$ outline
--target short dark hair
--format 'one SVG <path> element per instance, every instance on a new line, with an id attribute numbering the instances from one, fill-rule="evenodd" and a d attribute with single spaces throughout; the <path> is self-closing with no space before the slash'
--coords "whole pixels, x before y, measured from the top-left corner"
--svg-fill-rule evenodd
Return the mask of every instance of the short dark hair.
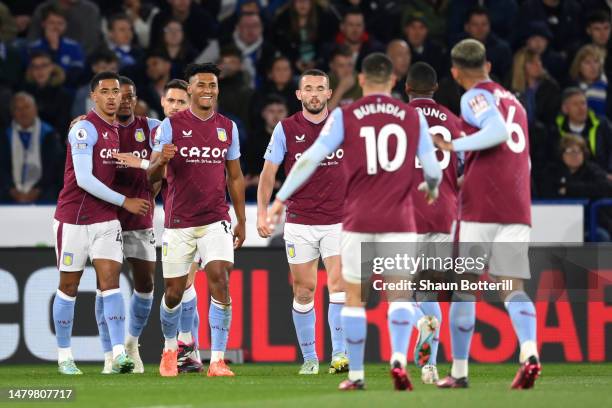
<path id="1" fill-rule="evenodd" d="M 276 93 L 272 93 L 267 95 L 264 99 L 261 107 L 261 111 L 262 111 L 268 106 L 274 104 L 281 104 L 285 106 L 288 110 L 288 106 L 287 101 L 282 95 Z"/>
<path id="2" fill-rule="evenodd" d="M 216 64 L 212 63 L 201 63 L 203 64 L 192 63 L 187 66 L 185 70 L 185 79 L 188 83 L 192 77 L 197 74 L 204 73 L 209 73 L 219 77 L 220 71 Z"/>
<path id="3" fill-rule="evenodd" d="M 225 46 L 221 48 L 220 53 L 220 58 L 223 57 L 236 57 L 242 60 L 242 52 L 235 45 L 231 44 Z"/>
<path id="4" fill-rule="evenodd" d="M 105 49 L 101 49 L 93 53 L 89 58 L 89 64 L 91 65 L 95 64 L 99 62 L 105 62 L 107 63 L 118 62 L 118 58 L 115 53 L 109 50 Z"/>
<path id="5" fill-rule="evenodd" d="M 454 46 L 451 51 L 451 60 L 453 64 L 463 69 L 478 69 L 483 67 L 486 62 L 486 50 L 483 44 L 477 40 L 473 39 L 464 39 Z"/>
<path id="6" fill-rule="evenodd" d="M 67 21 L 67 16 L 63 9 L 62 9 L 58 6 L 54 4 L 49 4 L 41 9 L 41 21 L 45 21 L 50 15 L 58 15 L 62 17 L 63 19 Z"/>
<path id="7" fill-rule="evenodd" d="M 364 13 L 363 12 L 359 7 L 354 6 L 349 8 L 345 11 L 345 12 L 342 17 L 342 21 L 344 21 L 348 15 L 360 15 L 363 17 L 364 17 Z"/>
<path id="8" fill-rule="evenodd" d="M 104 71 L 94 75 L 90 82 L 90 89 L 93 93 L 98 86 L 100 81 L 104 80 L 113 79 L 120 81 L 120 76 L 116 73 L 108 71 Z"/>
<path id="9" fill-rule="evenodd" d="M 567 99 L 568 99 L 576 95 L 580 95 L 585 96 L 585 92 L 581 89 L 579 87 L 573 86 L 574 87 L 569 87 L 563 90 L 561 97 L 562 104 L 563 103 L 565 103 Z"/>
<path id="10" fill-rule="evenodd" d="M 610 23 L 610 13 L 605 11 L 606 10 L 598 9 L 588 14 L 586 24 L 587 27 L 595 23 Z"/>
<path id="11" fill-rule="evenodd" d="M 150 58 L 159 58 L 171 63 L 171 59 L 167 52 L 161 49 L 153 49 L 147 53 L 145 61 L 146 60 Z"/>
<path id="12" fill-rule="evenodd" d="M 266 72 L 270 73 L 272 70 L 275 64 L 280 61 L 287 61 L 291 67 L 291 62 L 289 58 L 283 54 L 280 53 L 276 53 L 268 65 L 267 68 Z"/>
<path id="13" fill-rule="evenodd" d="M 425 94 L 433 92 L 437 84 L 437 75 L 435 69 L 430 65 L 424 62 L 418 62 L 413 64 L 408 71 L 406 81 L 406 86 L 409 87 L 411 92 L 421 94 Z"/>
<path id="14" fill-rule="evenodd" d="M 483 15 L 487 17 L 490 21 L 490 17 L 488 11 L 485 7 L 481 6 L 476 6 L 471 9 L 470 10 L 467 15 L 465 20 L 465 24 L 469 22 L 473 16 L 478 15 Z"/>
<path id="15" fill-rule="evenodd" d="M 341 56 L 348 57 L 352 58 L 353 56 L 351 49 L 346 45 L 342 44 L 335 46 L 331 52 L 329 60 L 332 61 L 338 56 Z"/>
<path id="16" fill-rule="evenodd" d="M 370 53 L 367 57 L 365 57 L 362 63 L 362 72 L 370 82 L 379 83 L 385 83 L 389 81 L 393 71 L 393 65 L 388 56 L 380 52 Z"/>
<path id="17" fill-rule="evenodd" d="M 114 24 L 118 21 L 125 20 L 129 22 L 131 26 L 132 24 L 131 20 L 126 13 L 116 13 L 109 17 L 107 24 L 107 28 L 110 32 L 113 28 Z"/>
<path id="18" fill-rule="evenodd" d="M 185 91 L 186 93 L 188 88 L 188 84 L 186 81 L 179 79 L 172 79 L 165 84 L 164 89 L 164 95 L 170 89 L 179 89 Z"/>
<path id="19" fill-rule="evenodd" d="M 301 84 L 302 79 L 306 76 L 316 76 L 325 77 L 327 80 L 328 86 L 329 84 L 329 78 L 328 74 L 321 70 L 317 69 L 308 69 L 301 74 L 299 78 L 298 85 L 302 85 Z"/>
<path id="20" fill-rule="evenodd" d="M 250 17 L 254 16 L 258 17 L 261 22 L 262 20 L 261 15 L 255 12 L 247 12 L 245 13 L 240 13 L 238 17 L 237 23 L 238 23 L 245 17 Z"/>
<path id="21" fill-rule="evenodd" d="M 135 89 L 136 89 L 136 85 L 135 84 L 131 79 L 126 76 L 119 76 L 119 84 L 122 85 L 127 85 L 131 86 Z"/>
<path id="22" fill-rule="evenodd" d="M 47 51 L 43 50 L 35 50 L 37 49 L 30 51 L 29 56 L 30 62 L 35 59 L 38 58 L 46 58 L 52 61 L 52 57 L 51 56 Z"/>

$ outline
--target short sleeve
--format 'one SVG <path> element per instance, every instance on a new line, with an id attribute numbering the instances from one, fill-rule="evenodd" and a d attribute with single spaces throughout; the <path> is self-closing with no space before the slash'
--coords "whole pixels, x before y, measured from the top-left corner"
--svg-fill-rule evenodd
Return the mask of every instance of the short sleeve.
<path id="1" fill-rule="evenodd" d="M 68 137 L 69 142 L 71 147 L 72 155 L 82 154 L 93 155 L 93 149 L 97 141 L 98 137 L 97 131 L 94 125 L 90 122 L 86 120 L 81 120 L 74 125 L 70 130 Z"/>
<path id="2" fill-rule="evenodd" d="M 149 143 L 151 148 L 153 148 L 155 135 L 157 129 L 160 125 L 161 123 L 162 122 L 157 119 L 146 117 L 148 127 L 150 131 L 149 138 Z"/>
<path id="3" fill-rule="evenodd" d="M 269 161 L 279 166 L 283 161 L 287 150 L 286 145 L 286 137 L 281 121 L 275 127 L 264 155 L 264 159 Z"/>
<path id="4" fill-rule="evenodd" d="M 482 128 L 485 121 L 491 116 L 499 114 L 496 105 L 495 97 L 488 91 L 480 88 L 472 88 L 463 95 L 461 99 L 461 115 L 466 122 L 471 125 L 478 128 Z"/>
<path id="5" fill-rule="evenodd" d="M 226 160 L 235 160 L 241 157 L 240 149 L 239 132 L 236 123 L 232 120 L 232 141 L 227 153 Z"/>
<path id="6" fill-rule="evenodd" d="M 153 151 L 157 152 L 161 152 L 163 145 L 172 143 L 172 127 L 169 118 L 165 118 L 157 128 L 154 138 L 153 145 Z"/>

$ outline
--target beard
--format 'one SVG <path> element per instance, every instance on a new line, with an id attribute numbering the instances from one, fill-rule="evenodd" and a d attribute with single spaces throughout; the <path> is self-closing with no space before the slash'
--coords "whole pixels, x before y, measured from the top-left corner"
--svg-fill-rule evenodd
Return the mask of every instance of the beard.
<path id="1" fill-rule="evenodd" d="M 130 114 L 117 114 L 117 119 L 121 122 L 126 122 L 130 119 L 132 115 Z"/>
<path id="2" fill-rule="evenodd" d="M 302 104 L 305 110 L 306 109 L 309 113 L 314 114 L 318 114 L 324 110 L 326 108 L 327 104 L 325 103 L 321 103 L 317 106 L 313 106 L 313 105 L 306 102 L 303 102 Z"/>

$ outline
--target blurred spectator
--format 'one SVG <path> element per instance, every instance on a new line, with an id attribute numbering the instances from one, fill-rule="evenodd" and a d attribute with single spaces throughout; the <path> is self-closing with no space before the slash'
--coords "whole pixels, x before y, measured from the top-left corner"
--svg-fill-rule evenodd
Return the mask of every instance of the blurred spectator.
<path id="1" fill-rule="evenodd" d="M 434 94 L 434 100 L 443 105 L 459 116 L 461 115 L 460 110 L 460 101 L 461 97 L 464 92 L 463 88 L 460 87 L 450 75 L 439 80 L 438 88 Z"/>
<path id="2" fill-rule="evenodd" d="M 355 70 L 355 64 L 352 51 L 346 46 L 338 46 L 331 56 L 329 78 L 330 76 L 330 88 L 334 91 L 328 105 L 330 111 L 339 106 L 349 104 L 362 97 L 362 91 L 357 80 L 357 74 Z"/>
<path id="3" fill-rule="evenodd" d="M 5 42 L 9 43 L 13 41 L 17 34 L 18 30 L 15 19 L 13 17 L 9 8 L 4 4 L 0 1 L 0 42 Z"/>
<path id="4" fill-rule="evenodd" d="M 407 42 L 410 47 L 413 63 L 420 62 L 425 62 L 431 65 L 436 71 L 439 78 L 443 78 L 449 75 L 449 66 L 448 59 L 443 50 L 439 45 L 430 40 L 429 29 L 425 19 L 420 17 L 412 17 L 407 20 L 403 30 L 403 37 Z"/>
<path id="5" fill-rule="evenodd" d="M 40 2 L 39 0 L 20 0 L 18 1 L 6 2 L 13 17 L 17 35 L 20 40 L 27 36 L 28 31 L 34 11 Z"/>
<path id="6" fill-rule="evenodd" d="M 197 51 L 193 47 L 184 36 L 183 26 L 181 22 L 175 19 L 169 19 L 164 28 L 164 33 L 163 44 L 160 45 L 161 50 L 165 52 L 170 58 L 172 64 L 171 75 L 174 78 L 182 78 L 184 75 L 184 71 L 187 65 L 193 62 L 198 55 Z"/>
<path id="7" fill-rule="evenodd" d="M 317 4 L 315 0 L 291 0 L 275 19 L 273 29 L 273 37 L 274 43 L 284 55 L 292 61 L 298 73 L 305 71 L 314 67 L 318 58 L 317 53 L 325 42 L 332 41 L 337 31 L 337 24 L 326 10 Z"/>
<path id="8" fill-rule="evenodd" d="M 126 14 L 115 14 L 108 19 L 107 28 L 107 38 L 108 48 L 117 55 L 119 62 L 119 66 L 121 70 L 129 67 L 133 67 L 140 63 L 143 56 L 142 50 L 133 43 L 134 36 L 133 31 L 132 22 Z"/>
<path id="9" fill-rule="evenodd" d="M 445 47 L 447 43 L 447 22 L 449 18 L 448 13 L 450 0 L 401 0 L 403 13 L 402 20 L 402 25 L 404 32 L 410 21 L 419 21 L 426 26 L 428 33 L 428 37 L 439 47 Z M 459 20 L 459 33 L 463 29 L 462 24 L 464 19 Z"/>
<path id="10" fill-rule="evenodd" d="M 299 111 L 302 107 L 300 102 L 296 97 L 296 92 L 298 85 L 294 79 L 290 61 L 286 56 L 278 56 L 273 61 L 268 71 L 267 79 L 260 88 L 255 91 L 251 103 L 251 123 L 259 123 L 261 116 L 261 109 L 265 100 L 270 95 L 278 95 L 284 98 L 286 104 L 290 115 Z"/>
<path id="11" fill-rule="evenodd" d="M 331 54 L 335 49 L 337 45 L 344 45 L 350 50 L 356 69 L 359 70 L 364 57 L 373 52 L 384 52 L 384 46 L 368 34 L 365 29 L 365 19 L 361 10 L 357 8 L 352 8 L 346 12 L 340 25 L 340 32 L 337 34 L 335 44 L 329 44 L 325 53 L 331 65 Z"/>
<path id="12" fill-rule="evenodd" d="M 67 19 L 64 10 L 54 5 L 50 4 L 41 10 L 43 34 L 42 37 L 29 44 L 29 51 L 41 50 L 50 54 L 54 62 L 60 66 L 64 71 L 66 75 L 66 83 L 71 86 L 75 86 L 81 78 L 85 63 L 85 57 L 80 44 L 73 39 L 65 37 L 67 23 Z"/>
<path id="13" fill-rule="evenodd" d="M 507 42 L 503 40 L 491 31 L 490 20 L 487 10 L 478 6 L 470 11 L 464 25 L 465 33 L 459 38 L 462 39 L 468 37 L 478 40 L 486 46 L 486 53 L 488 61 L 492 64 L 491 73 L 499 79 L 503 79 L 511 68 L 512 62 L 512 52 Z"/>
<path id="14" fill-rule="evenodd" d="M 22 60 L 21 55 L 18 49 L 14 47 L 8 42 L 0 39 L 0 86 L 5 86 L 9 88 L 13 88 L 19 85 L 21 81 L 23 73 Z"/>
<path id="15" fill-rule="evenodd" d="M 546 70 L 562 85 L 567 83 L 567 64 L 563 55 L 549 46 L 552 37 L 552 33 L 545 22 L 533 22 L 528 25 L 525 37 L 525 43 L 526 47 L 540 55 L 543 64 Z"/>
<path id="16" fill-rule="evenodd" d="M 584 13 L 580 4 L 575 0 L 526 0 L 520 5 L 518 22 L 519 21 L 523 24 L 534 21 L 545 22 L 552 34 L 551 44 L 554 49 L 560 52 L 570 49 L 580 42 L 583 31 L 583 24 L 582 17 Z"/>
<path id="17" fill-rule="evenodd" d="M 393 63 L 393 72 L 396 77 L 396 83 L 392 91 L 393 97 L 408 102 L 408 97 L 405 91 L 405 86 L 406 76 L 411 63 L 411 54 L 409 46 L 404 40 L 396 39 L 388 43 L 387 50 L 387 55 Z"/>
<path id="18" fill-rule="evenodd" d="M 159 12 L 159 8 L 147 0 L 143 2 L 140 0 L 114 0 L 115 6 L 103 10 L 104 14 L 109 17 L 118 14 L 126 14 L 131 21 L 137 44 L 144 49 L 149 48 L 151 25 L 154 17 Z M 107 22 L 104 22 L 103 27 L 109 26 Z"/>
<path id="19" fill-rule="evenodd" d="M 99 8 L 96 4 L 88 0 L 47 0 L 37 7 L 32 18 L 28 35 L 28 39 L 32 41 L 42 36 L 43 29 L 42 25 L 43 15 L 43 10 L 50 5 L 54 5 L 62 10 L 66 18 L 67 25 L 65 33 L 66 37 L 77 40 L 88 56 L 97 49 L 101 43 L 101 24 Z"/>
<path id="20" fill-rule="evenodd" d="M 249 75 L 244 71 L 242 61 L 242 54 L 237 48 L 230 46 L 222 48 L 220 59 L 218 66 L 221 71 L 219 78 L 219 90 L 218 103 L 220 112 L 231 116 L 240 120 L 242 126 L 249 127 L 249 112 L 251 100 L 254 91 L 249 87 L 250 81 Z"/>
<path id="21" fill-rule="evenodd" d="M 612 196 L 612 183 L 607 176 L 605 171 L 596 163 L 589 160 L 589 151 L 583 138 L 569 134 L 560 141 L 560 158 L 549 164 L 538 183 L 539 187 L 538 196 L 545 198 L 586 198 L 591 199 L 606 198 Z M 610 241 L 610 233 L 612 229 L 612 211 L 608 208 L 600 210 L 599 219 L 599 227 L 597 233 L 599 241 Z"/>
<path id="22" fill-rule="evenodd" d="M 153 47 L 163 43 L 164 32 L 163 31 L 166 24 L 170 19 L 175 19 L 181 22 L 183 25 L 184 36 L 195 49 L 200 52 L 206 49 L 217 36 L 217 23 L 214 17 L 209 14 L 200 4 L 187 0 L 167 0 L 167 4 L 164 4 L 164 8 L 154 17 L 151 26 L 151 31 L 150 46 Z"/>
<path id="23" fill-rule="evenodd" d="M 63 150 L 54 129 L 50 125 L 39 118 L 35 101 L 32 96 L 24 92 L 17 92 L 11 100 L 10 107 L 12 115 L 12 124 L 3 132 L 0 147 L 0 201 L 6 201 L 20 203 L 29 203 L 37 201 L 53 201 L 57 199 L 61 181 L 61 172 L 64 159 Z"/>
<path id="24" fill-rule="evenodd" d="M 592 158 L 596 162 L 608 173 L 612 173 L 612 129 L 609 122 L 604 118 L 598 118 L 596 114 L 591 110 L 587 106 L 586 96 L 582 90 L 576 87 L 571 87 L 564 90 L 562 97 L 561 113 L 556 120 L 556 140 L 560 140 L 569 134 L 574 134 L 579 135 L 584 139 Z"/>
<path id="25" fill-rule="evenodd" d="M 72 96 L 63 87 L 65 79 L 65 74 L 61 67 L 53 63 L 50 56 L 43 51 L 34 51 L 31 56 L 30 62 L 26 72 L 25 83 L 23 89 L 34 97 L 38 106 L 38 112 L 41 119 L 54 127 L 60 134 L 62 138 L 67 134 L 67 127 L 71 119 L 70 115 L 70 111 L 72 104 Z"/>
<path id="26" fill-rule="evenodd" d="M 224 13 L 219 17 L 220 21 L 219 28 L 219 39 L 220 43 L 225 44 L 232 41 L 232 37 L 239 19 L 244 14 L 258 14 L 264 23 L 264 14 L 259 0 L 229 0 L 232 7 L 231 11 L 227 15 Z M 287 0 L 281 0 L 286 4 Z"/>
<path id="27" fill-rule="evenodd" d="M 534 121 L 538 120 L 549 125 L 553 123 L 560 107 L 561 101 L 561 93 L 560 88 L 556 81 L 550 77 L 544 68 L 539 54 L 525 47 L 515 53 L 511 80 L 509 88 L 515 93 L 527 111 L 530 126 Z"/>
<path id="28" fill-rule="evenodd" d="M 89 61 L 93 75 L 104 71 L 119 72 L 119 62 L 117 56 L 111 51 L 104 49 L 95 53 L 90 57 Z M 76 117 L 80 115 L 87 114 L 94 106 L 94 104 L 90 97 L 90 85 L 88 83 L 77 89 L 71 111 L 71 117 Z"/>
<path id="29" fill-rule="evenodd" d="M 234 32 L 232 42 L 224 45 L 232 44 L 242 52 L 242 58 L 243 70 L 251 77 L 251 87 L 258 87 L 265 78 L 265 72 L 266 68 L 274 57 L 276 52 L 275 47 L 269 42 L 264 41 L 262 21 L 258 13 L 245 13 L 240 16 Z"/>
<path id="30" fill-rule="evenodd" d="M 602 10 L 596 10 L 587 16 L 586 32 L 590 43 L 599 47 L 604 52 L 606 52 L 608 43 L 609 42 L 611 30 L 610 13 Z"/>
<path id="31" fill-rule="evenodd" d="M 156 114 L 153 112 L 151 112 L 149 107 L 147 103 L 141 99 L 138 99 L 136 105 L 134 109 L 134 114 L 135 116 L 139 116 L 154 117 Z M 160 118 L 159 115 L 158 118 Z"/>
<path id="32" fill-rule="evenodd" d="M 285 99 L 278 95 L 272 94 L 265 99 L 262 106 L 261 115 L 257 123 L 259 124 L 254 132 L 249 135 L 245 148 L 245 185 L 248 199 L 256 200 L 257 194 L 257 187 L 259 180 L 259 175 L 263 168 L 265 152 L 270 140 L 273 131 L 275 127 L 280 121 L 288 116 L 288 112 Z"/>
<path id="33" fill-rule="evenodd" d="M 146 77 L 144 83 L 140 85 L 138 92 L 139 98 L 146 102 L 152 111 L 154 111 L 158 118 L 164 117 L 163 110 L 161 103 L 161 98 L 164 93 L 164 86 L 171 78 L 171 61 L 166 52 L 154 51 L 149 53 L 145 61 L 146 69 Z"/>
<path id="34" fill-rule="evenodd" d="M 460 1 L 450 1 L 448 8 L 448 22 L 447 29 L 449 42 L 454 43 L 461 39 L 461 34 L 464 29 L 465 23 L 476 9 L 486 10 L 490 25 L 490 30 L 498 37 L 502 38 L 508 43 L 512 44 L 514 36 L 517 30 L 515 24 L 518 11 L 517 0 L 462 0 Z"/>
<path id="35" fill-rule="evenodd" d="M 584 91 L 587 99 L 588 107 L 595 112 L 595 114 L 601 117 L 606 116 L 606 106 L 608 83 L 607 79 L 603 72 L 603 55 L 601 49 L 594 45 L 586 45 L 580 48 L 573 61 L 569 71 L 570 77 L 579 88 Z"/>
<path id="36" fill-rule="evenodd" d="M 330 6 L 331 12 L 335 14 L 338 21 L 342 21 L 342 17 L 350 10 L 356 8 L 360 9 L 365 18 L 365 24 L 368 31 L 372 34 L 380 41 L 388 42 L 395 37 L 399 29 L 402 11 L 407 6 L 403 4 L 403 0 L 333 0 Z M 416 3 L 411 0 L 411 4 Z M 337 30 L 336 25 L 333 29 Z"/>

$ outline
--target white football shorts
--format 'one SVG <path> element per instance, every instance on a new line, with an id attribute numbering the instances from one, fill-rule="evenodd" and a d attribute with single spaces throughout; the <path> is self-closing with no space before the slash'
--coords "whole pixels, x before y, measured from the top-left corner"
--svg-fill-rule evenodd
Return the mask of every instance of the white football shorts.
<path id="1" fill-rule="evenodd" d="M 284 235 L 287 259 L 290 264 L 300 264 L 309 262 L 320 257 L 323 259 L 333 256 L 340 255 L 340 240 L 342 223 L 327 225 L 309 225 L 290 223 L 285 223 L 284 230 Z"/>
<path id="2" fill-rule="evenodd" d="M 86 264 L 88 257 L 92 262 L 96 259 L 107 259 L 122 263 L 123 257 L 122 232 L 119 220 L 113 220 L 86 225 L 79 225 L 69 224 L 54 220 L 53 223 L 53 228 L 55 239 L 55 249 L 58 269 L 63 272 L 73 272 L 82 271 Z"/>

